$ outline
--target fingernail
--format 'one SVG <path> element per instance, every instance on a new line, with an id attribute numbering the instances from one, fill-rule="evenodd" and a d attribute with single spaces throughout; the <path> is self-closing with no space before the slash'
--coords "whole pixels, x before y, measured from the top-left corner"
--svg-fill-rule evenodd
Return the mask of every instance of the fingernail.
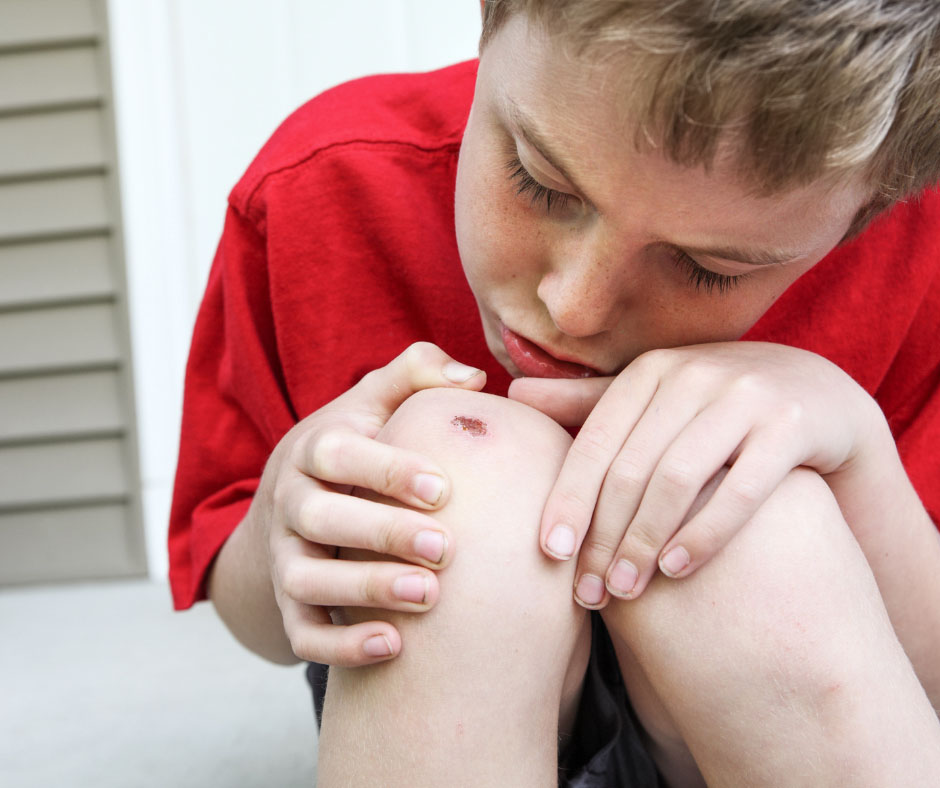
<path id="1" fill-rule="evenodd" d="M 678 546 L 673 548 L 660 559 L 659 564 L 662 572 L 670 577 L 674 577 L 680 573 L 690 562 L 690 558 L 688 553 L 683 546 Z"/>
<path id="2" fill-rule="evenodd" d="M 451 361 L 444 365 L 442 372 L 445 378 L 451 382 L 460 384 L 465 382 L 474 376 L 480 373 L 480 369 L 468 366 L 455 361 Z"/>
<path id="3" fill-rule="evenodd" d="M 634 565 L 625 559 L 620 559 L 615 565 L 608 578 L 607 586 L 613 595 L 624 596 L 630 593 L 636 584 L 638 578 L 638 574 Z"/>
<path id="4" fill-rule="evenodd" d="M 398 577 L 393 583 L 392 590 L 394 595 L 400 600 L 410 602 L 422 604 L 426 603 L 428 594 L 428 580 L 426 576 L 419 574 L 411 574 Z"/>
<path id="5" fill-rule="evenodd" d="M 556 525 L 550 533 L 546 543 L 546 549 L 554 556 L 561 559 L 568 559 L 574 554 L 576 538 L 573 529 L 565 525 Z"/>
<path id="6" fill-rule="evenodd" d="M 600 604 L 604 596 L 605 588 L 603 581 L 597 576 L 589 574 L 584 574 L 580 579 L 575 590 L 575 594 L 578 600 L 585 605 L 590 606 L 594 606 Z"/>
<path id="7" fill-rule="evenodd" d="M 427 503 L 433 505 L 438 503 L 443 495 L 444 487 L 444 480 L 439 476 L 433 474 L 419 473 L 414 478 L 413 484 L 415 494 L 421 499 Z"/>
<path id="8" fill-rule="evenodd" d="M 391 656 L 393 652 L 391 645 L 387 637 L 383 635 L 375 635 L 364 641 L 362 647 L 365 654 L 370 657 L 384 657 Z"/>
<path id="9" fill-rule="evenodd" d="M 442 562 L 446 548 L 446 538 L 443 533 L 429 530 L 420 531 L 415 537 L 414 542 L 414 550 L 416 554 L 436 564 Z"/>

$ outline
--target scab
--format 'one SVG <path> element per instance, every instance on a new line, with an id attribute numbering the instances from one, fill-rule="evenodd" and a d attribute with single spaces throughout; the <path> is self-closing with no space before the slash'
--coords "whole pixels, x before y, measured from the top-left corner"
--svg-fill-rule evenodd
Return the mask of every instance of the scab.
<path id="1" fill-rule="evenodd" d="M 486 423 L 479 419 L 465 416 L 457 416 L 450 422 L 455 426 L 475 437 L 486 435 Z"/>

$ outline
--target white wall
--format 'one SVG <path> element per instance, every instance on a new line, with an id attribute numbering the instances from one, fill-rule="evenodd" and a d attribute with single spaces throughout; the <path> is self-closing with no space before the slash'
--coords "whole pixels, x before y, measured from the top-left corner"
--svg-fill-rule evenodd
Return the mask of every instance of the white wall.
<path id="1" fill-rule="evenodd" d="M 166 577 L 166 526 L 177 450 L 183 375 L 191 329 L 221 227 L 227 194 L 267 137 L 292 109 L 331 85 L 372 72 L 428 70 L 474 56 L 480 27 L 479 0 L 119 0 L 108 0 L 125 233 L 145 523 L 151 577 Z"/>

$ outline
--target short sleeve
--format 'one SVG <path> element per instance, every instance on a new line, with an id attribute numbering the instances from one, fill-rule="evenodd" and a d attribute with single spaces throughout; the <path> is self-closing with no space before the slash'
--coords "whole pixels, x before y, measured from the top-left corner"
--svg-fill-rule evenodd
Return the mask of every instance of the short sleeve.
<path id="1" fill-rule="evenodd" d="M 267 458 L 281 437 L 296 421 L 285 390 L 271 313 L 265 238 L 251 222 L 230 207 L 195 326 L 186 374 L 179 455 L 169 529 L 170 582 L 175 609 L 184 609 L 206 597 L 206 576 L 217 552 L 247 512 Z"/>

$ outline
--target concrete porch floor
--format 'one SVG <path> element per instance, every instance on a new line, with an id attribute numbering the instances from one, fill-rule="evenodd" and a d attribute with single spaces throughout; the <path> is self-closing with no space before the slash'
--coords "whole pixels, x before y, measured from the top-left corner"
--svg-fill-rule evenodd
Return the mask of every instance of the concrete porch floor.
<path id="1" fill-rule="evenodd" d="M 269 664 L 243 649 L 227 632 L 208 603 L 181 614 L 172 612 L 167 585 L 145 581 L 131 581 L 0 590 L 0 785 L 12 788 L 59 786 L 82 788 L 248 786 L 311 786 L 315 783 L 316 735 L 310 694 L 300 666 L 285 668 Z"/>

